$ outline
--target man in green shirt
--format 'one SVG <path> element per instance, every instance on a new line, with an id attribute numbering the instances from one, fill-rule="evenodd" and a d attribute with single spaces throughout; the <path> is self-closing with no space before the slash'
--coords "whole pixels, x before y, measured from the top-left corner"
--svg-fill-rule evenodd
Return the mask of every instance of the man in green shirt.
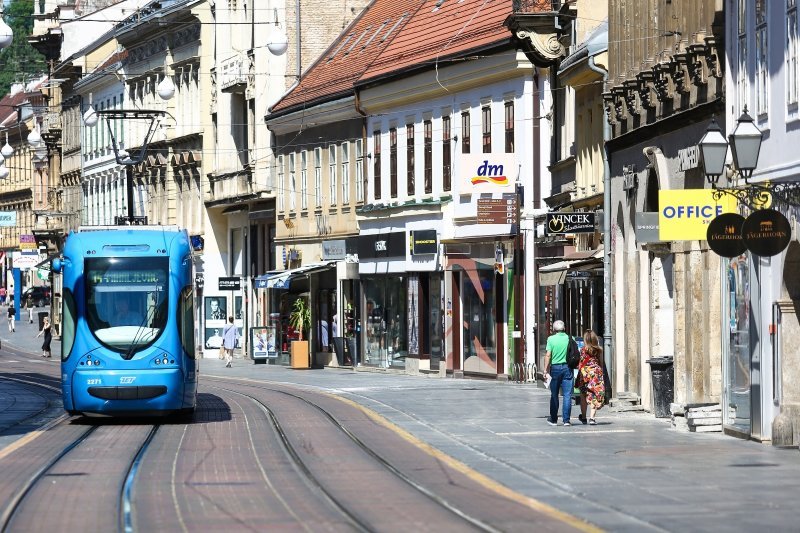
<path id="1" fill-rule="evenodd" d="M 567 365 L 567 355 L 569 343 L 569 337 L 565 332 L 565 323 L 561 320 L 556 320 L 553 324 L 554 334 L 547 338 L 546 353 L 543 366 L 545 374 L 551 377 L 549 388 L 551 393 L 550 404 L 550 415 L 547 421 L 549 425 L 557 426 L 559 388 L 561 388 L 563 397 L 562 404 L 562 418 L 564 426 L 571 426 L 570 417 L 572 404 L 573 372 Z"/>

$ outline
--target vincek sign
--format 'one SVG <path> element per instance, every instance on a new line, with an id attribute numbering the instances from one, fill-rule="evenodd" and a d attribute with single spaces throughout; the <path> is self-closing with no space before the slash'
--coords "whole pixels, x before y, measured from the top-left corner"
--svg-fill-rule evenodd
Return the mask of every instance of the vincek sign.
<path id="1" fill-rule="evenodd" d="M 546 230 L 548 234 L 588 233 L 595 231 L 595 212 L 586 213 L 558 212 L 554 213 L 547 213 L 546 224 Z"/>

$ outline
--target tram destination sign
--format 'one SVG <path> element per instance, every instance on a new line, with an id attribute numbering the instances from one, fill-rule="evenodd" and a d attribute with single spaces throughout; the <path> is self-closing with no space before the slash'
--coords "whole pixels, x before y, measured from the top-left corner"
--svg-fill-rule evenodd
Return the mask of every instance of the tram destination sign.
<path id="1" fill-rule="evenodd" d="M 596 229 L 595 212 L 552 212 L 546 214 L 546 230 L 547 234 L 593 233 Z"/>
<path id="2" fill-rule="evenodd" d="M 516 220 L 517 200 L 514 196 L 503 198 L 479 198 L 477 201 L 477 220 L 478 224 L 514 224 Z"/>

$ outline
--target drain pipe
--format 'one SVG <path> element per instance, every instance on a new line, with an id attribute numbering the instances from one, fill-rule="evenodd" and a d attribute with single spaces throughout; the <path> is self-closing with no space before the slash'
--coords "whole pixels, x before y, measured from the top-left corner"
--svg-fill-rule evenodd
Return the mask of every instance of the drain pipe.
<path id="1" fill-rule="evenodd" d="M 603 343 L 604 361 L 614 361 L 610 356 L 612 352 L 613 328 L 611 305 L 612 286 L 610 245 L 611 241 L 611 178 L 607 144 L 611 139 L 612 133 L 610 123 L 604 117 L 603 124 L 603 164 L 604 180 L 603 203 L 603 241 L 604 247 L 603 264 L 604 298 L 603 312 L 604 320 Z M 589 68 L 601 75 L 604 85 L 608 77 L 608 71 L 595 64 L 595 56 L 591 55 L 588 59 Z M 611 364 L 607 363 L 606 368 L 613 368 Z M 613 377 L 613 369 L 609 372 Z"/>

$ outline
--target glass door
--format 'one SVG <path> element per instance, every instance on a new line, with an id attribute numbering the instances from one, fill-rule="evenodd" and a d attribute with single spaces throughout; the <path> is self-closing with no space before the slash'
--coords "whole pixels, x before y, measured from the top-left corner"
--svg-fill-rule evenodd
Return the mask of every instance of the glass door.
<path id="1" fill-rule="evenodd" d="M 727 261 L 726 295 L 725 299 L 726 309 L 725 362 L 725 401 L 723 407 L 723 413 L 725 425 L 749 435 L 751 431 L 751 351 L 750 334 L 751 308 L 749 252 Z"/>

